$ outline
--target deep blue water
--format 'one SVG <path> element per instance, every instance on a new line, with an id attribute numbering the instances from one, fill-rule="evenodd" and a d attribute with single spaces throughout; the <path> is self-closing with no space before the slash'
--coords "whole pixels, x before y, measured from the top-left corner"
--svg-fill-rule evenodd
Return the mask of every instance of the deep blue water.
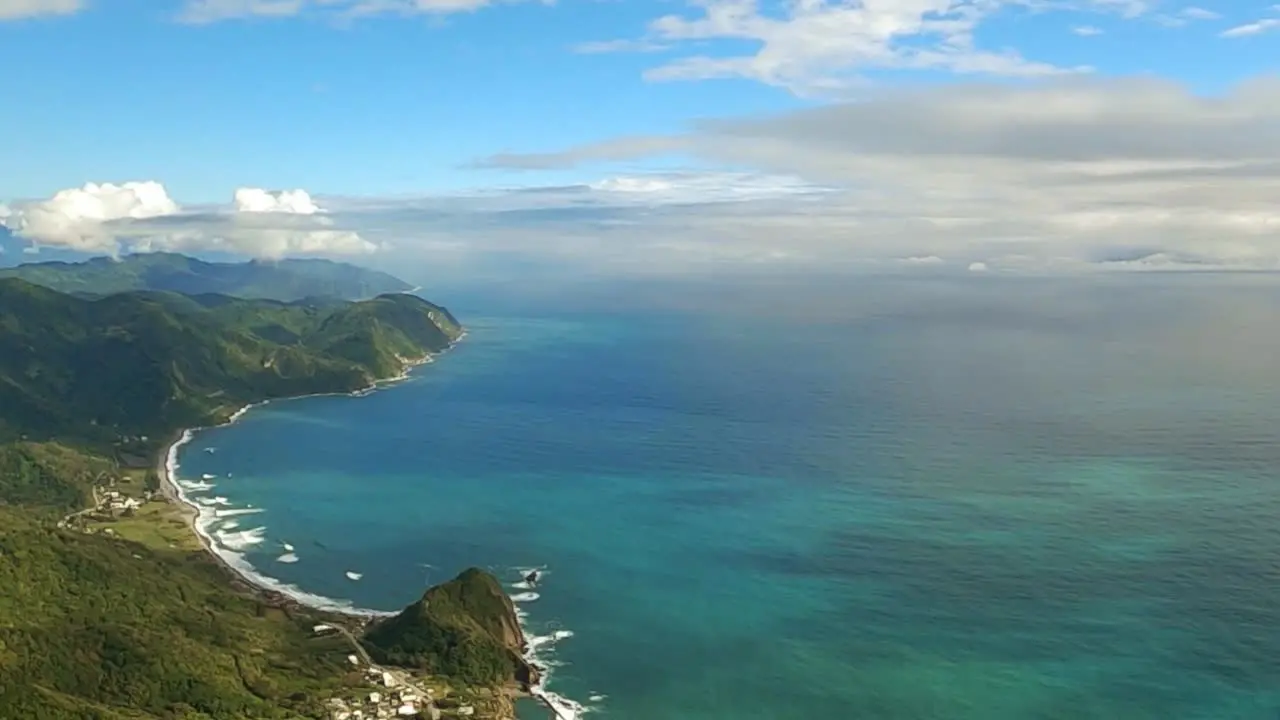
<path id="1" fill-rule="evenodd" d="M 540 302 L 483 313 L 453 305 L 471 332 L 460 346 L 401 385 L 361 398 L 309 398 L 257 408 L 234 425 L 203 433 L 182 452 L 182 476 L 218 475 L 212 495 L 263 511 L 234 518 L 250 534 L 245 556 L 263 572 L 310 592 L 380 609 L 395 609 L 467 566 L 480 565 L 514 580 L 514 567 L 547 566 L 539 600 L 524 604 L 532 631 L 573 630 L 556 648 L 552 689 L 596 707 L 602 716 L 631 720 L 1123 718 L 1277 718 L 1280 714 L 1280 378 L 1271 286 L 1221 288 L 1189 282 L 1186 287 L 982 289 L 918 287 L 780 293 L 655 293 L 627 303 Z M 280 562 L 284 542 L 292 546 L 298 562 Z"/>

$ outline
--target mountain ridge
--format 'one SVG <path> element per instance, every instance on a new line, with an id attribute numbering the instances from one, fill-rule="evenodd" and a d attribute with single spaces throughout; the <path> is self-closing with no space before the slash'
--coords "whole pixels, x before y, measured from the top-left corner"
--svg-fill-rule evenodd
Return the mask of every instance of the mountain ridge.
<path id="1" fill-rule="evenodd" d="M 147 436 L 150 440 L 136 450 L 146 455 L 170 428 L 203 425 L 257 400 L 327 392 L 349 392 L 402 372 L 407 364 L 448 348 L 462 333 L 462 327 L 447 309 L 413 295 L 397 293 L 360 301 L 280 301 L 212 295 L 193 296 L 151 291 L 119 293 L 94 299 L 76 297 L 19 279 L 0 277 L 0 409 L 0 441 L 70 439 L 98 448 L 120 443 L 122 438 Z"/>
<path id="2" fill-rule="evenodd" d="M 0 269 L 0 277 L 20 278 L 64 293 L 88 296 L 102 296 L 123 292 L 148 290 L 177 292 L 192 295 L 213 293 L 239 297 L 293 301 L 309 296 L 325 296 L 351 300 L 364 299 L 383 294 L 415 290 L 410 284 L 387 273 L 320 258 L 288 258 L 277 260 L 252 260 L 238 263 L 208 261 L 178 253 L 157 252 L 129 254 L 118 259 L 102 256 L 79 262 L 54 261 L 27 263 Z"/>

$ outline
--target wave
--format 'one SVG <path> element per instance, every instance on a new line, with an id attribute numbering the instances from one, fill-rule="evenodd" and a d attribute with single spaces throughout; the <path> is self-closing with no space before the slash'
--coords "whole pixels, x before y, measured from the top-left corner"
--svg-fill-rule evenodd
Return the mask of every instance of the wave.
<path id="1" fill-rule="evenodd" d="M 535 601 L 540 597 L 538 593 L 524 592 L 511 596 L 517 617 L 525 633 L 526 645 L 524 659 L 539 671 L 539 682 L 530 688 L 529 693 L 549 708 L 557 720 L 576 720 L 592 709 L 552 691 L 547 688 L 553 670 L 559 663 L 546 657 L 560 641 L 573 637 L 573 632 L 565 629 L 557 629 L 545 635 L 537 635 L 529 632 L 527 625 L 528 614 L 517 604 Z M 512 584 L 512 587 L 527 586 L 529 574 L 536 573 L 539 581 L 547 575 L 546 566 L 537 568 L 518 568 L 521 580 Z M 592 695 L 602 700 L 603 695 Z"/>
<path id="2" fill-rule="evenodd" d="M 219 539 L 230 539 L 232 545 L 243 547 L 258 544 L 265 530 L 260 528 L 232 533 L 237 524 L 225 518 L 262 512 L 262 509 L 252 507 L 217 509 L 193 501 L 189 493 L 206 491 L 215 487 L 205 479 L 199 482 L 185 481 L 180 478 L 178 457 L 181 450 L 194 439 L 196 432 L 209 428 L 192 428 L 185 430 L 167 449 L 160 469 L 163 473 L 163 481 L 172 488 L 178 500 L 192 509 L 195 514 L 193 526 L 204 547 L 244 580 L 261 589 L 282 594 L 301 604 L 323 611 L 369 617 L 388 617 L 396 615 L 398 611 L 386 611 L 355 607 L 350 601 L 336 599 L 304 591 L 296 586 L 263 574 L 256 569 L 237 548 L 223 545 Z M 373 382 L 367 387 L 350 392 L 322 393 L 283 399 L 299 399 L 303 397 L 338 396 L 364 396 L 384 386 L 407 379 L 414 367 L 434 360 L 434 355 L 428 354 L 422 358 L 407 360 L 405 370 L 393 378 Z M 223 425 L 234 423 L 252 409 L 270 404 L 272 399 L 246 405 L 232 414 Z M 450 349 L 465 336 L 464 332 L 444 350 Z M 212 454 L 217 448 L 207 447 L 204 452 Z"/>
<path id="3" fill-rule="evenodd" d="M 297 555 L 291 552 L 283 554 L 276 558 L 276 561 L 282 563 L 294 563 L 298 562 L 299 558 Z"/>
<path id="4" fill-rule="evenodd" d="M 260 508 L 255 508 L 247 507 L 245 508 L 239 508 L 217 509 L 213 511 L 214 517 L 221 518 L 245 515 L 258 514 L 265 511 Z"/>
<path id="5" fill-rule="evenodd" d="M 196 515 L 193 525 L 205 548 L 214 555 L 243 580 L 263 590 L 279 593 L 303 605 L 323 611 L 368 617 L 393 617 L 395 612 L 355 607 L 350 601 L 340 600 L 307 592 L 296 586 L 262 574 L 239 551 L 220 545 L 217 540 L 215 526 L 221 526 L 224 532 L 230 528 L 223 519 L 232 516 L 258 513 L 263 511 L 257 508 L 217 509 L 206 508 L 192 501 L 187 492 L 186 483 L 182 482 L 177 473 L 179 466 L 176 458 L 182 447 L 194 438 L 194 430 L 185 430 L 177 441 L 169 447 L 163 467 L 166 474 L 165 479 L 175 491 L 179 500 L 193 509 Z"/>
<path id="6" fill-rule="evenodd" d="M 351 571 L 347 571 L 345 574 L 347 578 L 353 581 L 359 581 L 363 576 L 363 574 Z"/>
<path id="7" fill-rule="evenodd" d="M 213 536 L 221 547 L 235 551 L 242 551 L 254 545 L 261 544 L 265 539 L 266 528 L 261 526 L 252 529 L 231 531 L 219 530 L 213 532 Z"/>
<path id="8" fill-rule="evenodd" d="M 216 475 L 208 473 L 204 473 L 201 477 L 202 480 L 207 481 L 211 480 L 216 479 Z"/>
<path id="9" fill-rule="evenodd" d="M 229 499 L 223 496 L 216 496 L 214 497 L 204 497 L 196 498 L 196 501 L 205 506 L 226 506 L 230 505 Z"/>

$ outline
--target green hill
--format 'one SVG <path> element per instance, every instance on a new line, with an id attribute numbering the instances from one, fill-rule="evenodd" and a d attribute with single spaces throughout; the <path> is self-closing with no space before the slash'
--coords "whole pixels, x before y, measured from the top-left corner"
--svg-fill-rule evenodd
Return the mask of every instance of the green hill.
<path id="1" fill-rule="evenodd" d="M 291 259 L 237 263 L 208 262 L 175 253 L 140 253 L 118 259 L 100 257 L 77 263 L 55 262 L 31 263 L 0 269 L 0 277 L 15 277 L 65 293 L 96 296 L 132 291 L 148 290 L 172 292 L 192 295 L 213 293 L 241 297 L 288 301 L 321 296 L 352 300 L 411 290 L 412 286 L 388 274 L 323 259 Z"/>
<path id="2" fill-rule="evenodd" d="M 204 424 L 257 400 L 323 392 L 353 391 L 402 370 L 407 361 L 446 348 L 462 331 L 449 311 L 412 295 L 397 294 L 351 303 L 304 301 L 288 303 L 210 295 L 190 297 L 166 293 L 121 293 L 94 300 L 77 298 L 19 280 L 0 279 L 0 440 L 77 440 L 100 446 L 139 436 L 162 438 L 175 428 Z"/>
<path id="3" fill-rule="evenodd" d="M 525 641 L 512 602 L 493 575 L 472 567 L 449 582 L 430 588 L 424 596 L 397 615 L 377 624 L 365 634 L 364 643 L 376 661 L 388 664 L 419 668 L 428 672 L 455 677 L 472 684 L 493 686 L 516 682 L 526 685 L 536 681 L 535 670 L 521 657 Z"/>
<path id="4" fill-rule="evenodd" d="M 291 303 L 210 295 L 186 296 L 163 292 L 130 292 L 93 299 L 78 298 L 17 279 L 0 279 L 0 717 L 58 720 L 323 718 L 328 697 L 368 694 L 366 680 L 346 661 L 352 645 L 342 635 L 315 636 L 312 625 L 333 620 L 274 597 L 243 593 L 211 556 L 200 550 L 175 507 L 159 500 L 146 503 L 134 515 L 96 527 L 86 520 L 68 528 L 71 513 L 107 487 L 143 489 L 156 481 L 147 471 L 128 466 L 153 463 L 163 442 L 184 427 L 214 423 L 248 402 L 306 393 L 349 391 L 402 370 L 408 361 L 446 348 L 462 331 L 446 309 L 409 295 L 397 294 L 354 303 L 315 298 Z"/>

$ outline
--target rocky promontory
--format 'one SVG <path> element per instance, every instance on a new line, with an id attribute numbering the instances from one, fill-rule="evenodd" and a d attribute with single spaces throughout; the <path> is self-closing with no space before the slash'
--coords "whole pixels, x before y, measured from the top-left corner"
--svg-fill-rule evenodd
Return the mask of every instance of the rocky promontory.
<path id="1" fill-rule="evenodd" d="M 537 670 L 524 659 L 526 642 L 513 602 L 493 575 L 477 568 L 470 568 L 448 582 L 430 588 L 421 598 L 396 615 L 371 625 L 361 641 L 376 662 L 413 669 L 448 678 L 467 685 L 498 688 L 515 685 L 526 691 L 538 681 Z"/>

